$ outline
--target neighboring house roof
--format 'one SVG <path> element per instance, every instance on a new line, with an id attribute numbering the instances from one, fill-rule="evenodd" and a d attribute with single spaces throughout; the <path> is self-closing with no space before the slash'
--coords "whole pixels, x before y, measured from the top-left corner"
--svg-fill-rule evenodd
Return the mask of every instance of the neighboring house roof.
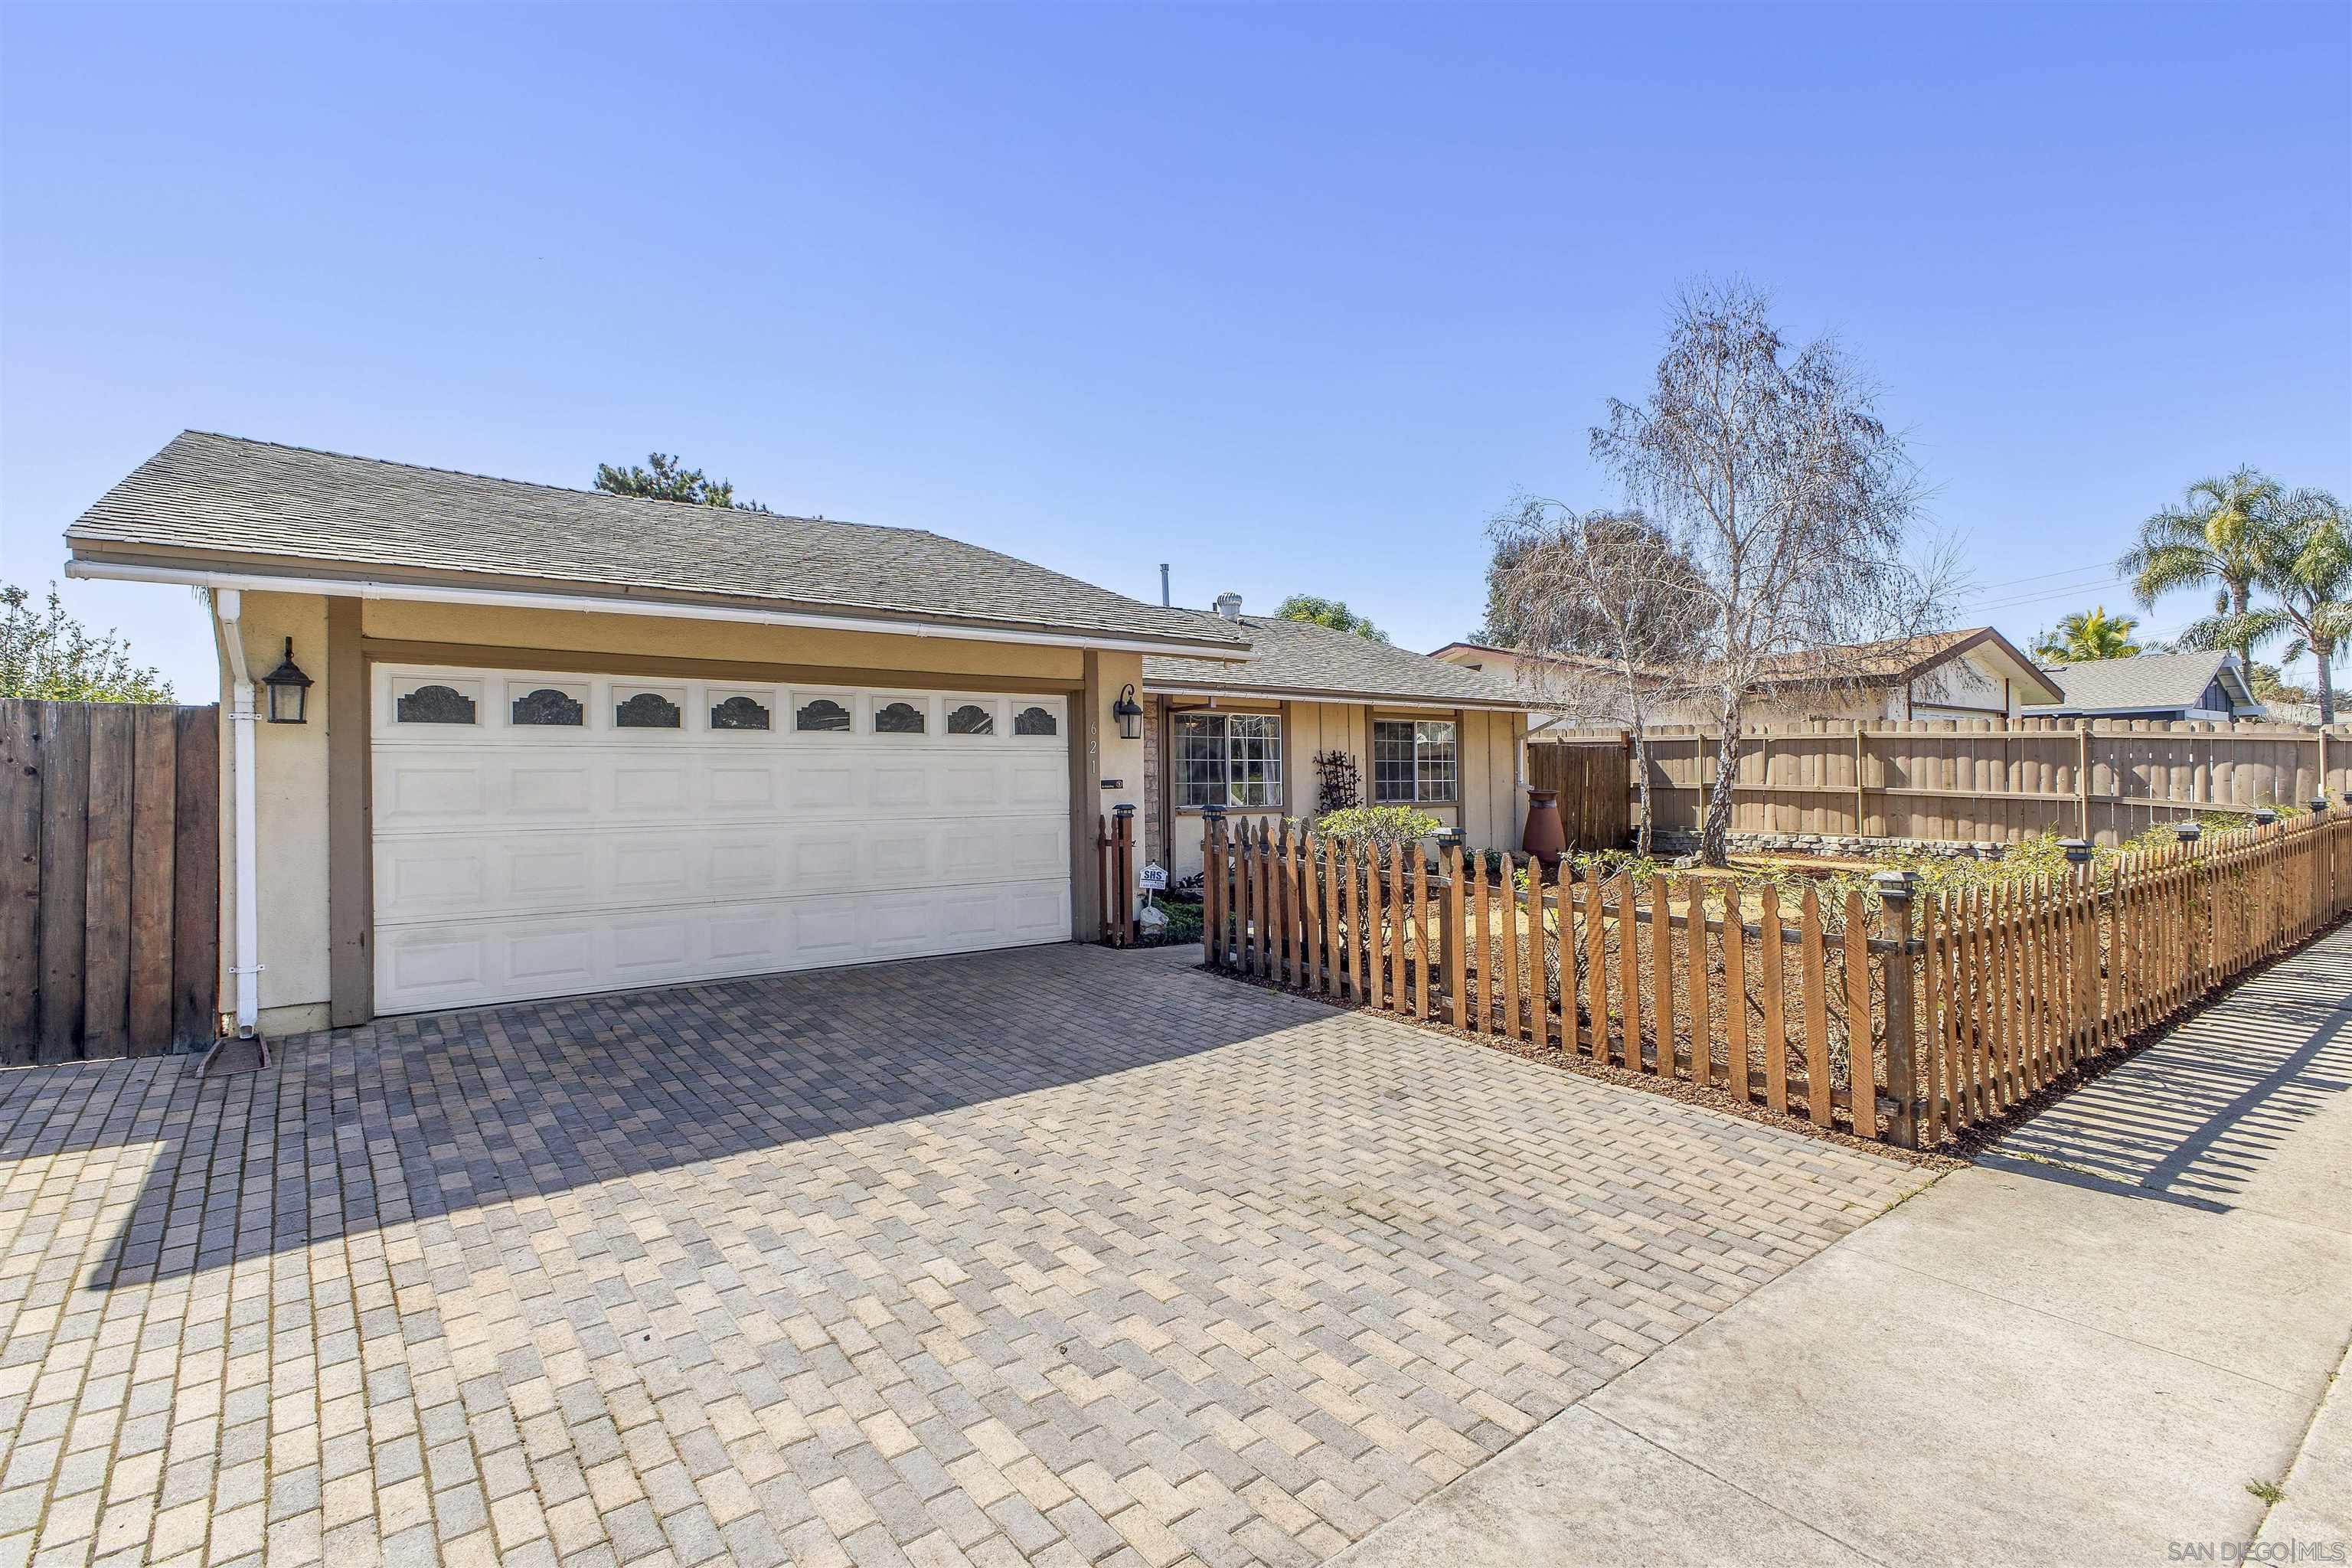
<path id="1" fill-rule="evenodd" d="M 190 431 L 183 433 L 89 508 L 66 533 L 78 559 L 121 563 L 197 563 L 224 571 L 583 591 L 599 597 L 688 596 L 787 609 L 1115 637 L 1246 658 L 1246 640 L 1231 623 L 1143 603 L 1010 556 L 926 531 L 775 515 L 577 490 Z"/>
<path id="2" fill-rule="evenodd" d="M 1142 662 L 1146 689 L 1354 700 L 1387 699 L 1412 704 L 1507 709 L 1521 711 L 1539 707 L 1507 679 L 1315 624 L 1244 615 L 1237 623 L 1254 650 L 1246 664 L 1148 655 Z M 1220 618 L 1203 612 L 1188 612 L 1212 620 Z"/>
<path id="3" fill-rule="evenodd" d="M 2061 702 L 2026 708 L 2028 715 L 2122 713 L 2203 708 L 2207 687 L 2220 679 L 2231 700 L 2233 711 L 2261 710 L 2247 687 L 2236 655 L 2223 651 L 2191 651 L 2160 654 L 2043 667 L 2063 693 Z"/>
<path id="4" fill-rule="evenodd" d="M 2030 658 L 1994 628 L 1978 626 L 1780 656 L 1765 662 L 1762 683 L 1769 686 L 1814 679 L 1816 670 L 1832 669 L 1842 682 L 1871 687 L 1906 684 L 1954 658 L 1970 655 L 1983 659 L 2009 679 L 2027 685 L 2026 697 L 2038 688 L 2054 700 L 2060 693 Z M 1434 651 L 1431 657 L 1460 663 L 1475 661 L 1483 656 L 1515 660 L 1533 658 L 1521 651 L 1456 641 Z M 1543 662 L 1577 668 L 1604 668 L 1606 661 L 1556 655 Z"/>

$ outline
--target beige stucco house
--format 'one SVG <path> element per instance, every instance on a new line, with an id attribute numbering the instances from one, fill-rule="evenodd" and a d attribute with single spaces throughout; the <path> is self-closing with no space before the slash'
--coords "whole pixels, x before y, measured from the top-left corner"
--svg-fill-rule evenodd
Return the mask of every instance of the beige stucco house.
<path id="1" fill-rule="evenodd" d="M 1748 722 L 1756 727 L 1795 730 L 1817 720 L 1857 721 L 1973 720 L 2016 717 L 2035 705 L 2057 702 L 2063 695 L 2049 675 L 1993 627 L 1976 627 L 1838 648 L 1835 662 L 1844 679 L 1828 690 L 1812 683 L 1779 700 L 1768 692 L 1749 708 Z M 1572 711 L 1560 711 L 1560 691 L 1578 681 L 1601 679 L 1602 665 L 1559 658 L 1543 666 L 1510 649 L 1458 641 L 1435 650 L 1430 657 L 1503 678 L 1531 700 L 1555 705 L 1537 720 L 1539 728 L 1577 728 L 1580 721 Z M 1652 724 L 1712 724 L 1714 716 L 1697 702 L 1663 701 L 1646 717 Z"/>
<path id="2" fill-rule="evenodd" d="M 222 1005 L 242 1030 L 288 1032 L 395 1014 L 1092 936 L 1101 922 L 1095 824 L 1116 805 L 1145 804 L 1146 740 L 1123 737 L 1118 703 L 1161 658 L 1208 683 L 1252 650 L 1244 623 L 1145 604 L 939 534 L 638 500 L 187 432 L 114 488 L 68 530 L 71 575 L 190 584 L 208 591 L 230 721 L 222 724 Z M 257 682 L 289 657 L 312 681 L 300 723 L 257 714 Z M 1510 807 L 1481 795 L 1481 824 Z"/>
<path id="3" fill-rule="evenodd" d="M 1202 870 L 1202 812 L 1212 804 L 1224 808 L 1231 824 L 1314 818 L 1334 804 L 1331 790 L 1351 787 L 1358 804 L 1418 805 L 1475 849 L 1518 847 L 1525 825 L 1524 752 L 1530 701 L 1503 679 L 1312 624 L 1243 615 L 1237 595 L 1226 595 L 1203 620 L 1221 621 L 1248 639 L 1252 655 L 1245 663 L 1148 654 L 1143 660 L 1147 768 L 1144 838 L 1147 853 L 1181 879 Z"/>

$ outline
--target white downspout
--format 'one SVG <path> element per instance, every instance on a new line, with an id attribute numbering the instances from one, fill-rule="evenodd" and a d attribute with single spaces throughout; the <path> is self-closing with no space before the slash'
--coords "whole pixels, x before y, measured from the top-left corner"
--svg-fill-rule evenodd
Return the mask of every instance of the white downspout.
<path id="1" fill-rule="evenodd" d="M 258 928 L 257 857 L 257 787 L 255 774 L 255 691 L 241 639 L 241 590 L 219 587 L 213 592 L 214 607 L 221 625 L 232 674 L 234 889 L 235 916 L 233 974 L 236 1036 L 243 1039 L 256 1037 L 257 1022 Z"/>

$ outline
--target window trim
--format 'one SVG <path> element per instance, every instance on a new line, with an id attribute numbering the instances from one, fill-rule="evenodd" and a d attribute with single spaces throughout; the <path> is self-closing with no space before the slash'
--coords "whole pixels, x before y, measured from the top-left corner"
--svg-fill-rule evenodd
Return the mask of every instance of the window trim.
<path id="1" fill-rule="evenodd" d="M 1368 719 L 1368 740 L 1370 751 L 1370 801 L 1373 805 L 1411 805 L 1459 807 L 1463 797 L 1463 762 L 1462 722 L 1455 717 L 1373 715 Z M 1409 798 L 1382 795 L 1379 769 L 1380 727 L 1385 724 L 1404 724 L 1413 726 L 1413 793 Z M 1442 724 L 1452 731 L 1453 791 L 1446 796 L 1426 796 L 1421 794 L 1421 770 L 1423 763 L 1423 743 L 1420 726 Z"/>
<path id="2" fill-rule="evenodd" d="M 1207 806 L 1182 803 L 1183 780 L 1181 775 L 1181 730 L 1188 721 L 1214 719 L 1223 727 L 1226 797 L 1222 808 L 1230 812 L 1279 814 L 1286 809 L 1287 783 L 1286 713 L 1278 710 L 1211 710 L 1194 709 L 1171 711 L 1165 764 L 1166 781 L 1172 809 L 1180 815 L 1201 815 Z M 1271 763 L 1269 799 L 1263 803 L 1248 803 L 1234 799 L 1234 762 L 1230 721 L 1236 718 L 1269 721 L 1274 727 L 1268 758 Z"/>

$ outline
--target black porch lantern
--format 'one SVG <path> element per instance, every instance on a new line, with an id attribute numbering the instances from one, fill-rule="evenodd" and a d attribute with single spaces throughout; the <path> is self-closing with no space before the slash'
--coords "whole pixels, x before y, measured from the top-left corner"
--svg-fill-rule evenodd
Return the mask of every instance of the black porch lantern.
<path id="1" fill-rule="evenodd" d="M 280 664 L 263 679 L 268 689 L 268 721 L 272 723 L 304 723 L 307 690 L 314 681 L 294 663 L 291 654 L 291 639 L 289 636 L 285 641 L 285 655 Z"/>
<path id="2" fill-rule="evenodd" d="M 1112 706 L 1111 713 L 1118 721 L 1119 737 L 1126 740 L 1141 739 L 1142 707 L 1135 700 L 1135 687 L 1130 683 L 1124 686 Z"/>

